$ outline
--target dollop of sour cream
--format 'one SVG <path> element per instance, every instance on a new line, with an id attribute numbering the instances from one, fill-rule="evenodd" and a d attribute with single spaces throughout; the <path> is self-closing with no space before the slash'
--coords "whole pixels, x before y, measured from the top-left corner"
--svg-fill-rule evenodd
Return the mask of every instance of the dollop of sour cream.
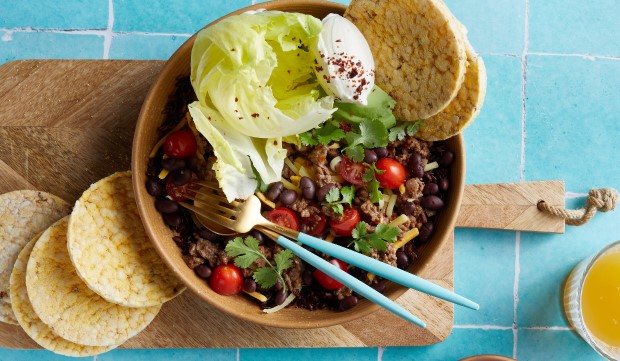
<path id="1" fill-rule="evenodd" d="M 375 68 L 373 56 L 365 37 L 353 23 L 338 14 L 329 14 L 322 21 L 323 27 L 314 51 L 316 59 L 314 67 L 318 80 L 327 93 L 336 97 L 338 101 L 366 105 L 368 96 L 373 89 L 375 78 Z"/>

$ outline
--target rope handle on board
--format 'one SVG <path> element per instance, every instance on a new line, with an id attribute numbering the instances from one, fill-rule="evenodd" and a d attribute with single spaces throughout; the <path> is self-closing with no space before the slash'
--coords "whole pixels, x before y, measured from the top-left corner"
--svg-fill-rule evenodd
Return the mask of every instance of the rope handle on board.
<path id="1" fill-rule="evenodd" d="M 604 188 L 600 189 L 591 189 L 586 200 L 586 207 L 581 209 L 573 210 L 566 209 L 562 207 L 553 206 L 548 204 L 543 200 L 538 201 L 537 205 L 538 209 L 549 214 L 565 219 L 565 223 L 568 225 L 580 226 L 586 223 L 596 214 L 597 210 L 604 212 L 613 210 L 616 206 L 620 197 L 619 192 L 612 188 Z"/>

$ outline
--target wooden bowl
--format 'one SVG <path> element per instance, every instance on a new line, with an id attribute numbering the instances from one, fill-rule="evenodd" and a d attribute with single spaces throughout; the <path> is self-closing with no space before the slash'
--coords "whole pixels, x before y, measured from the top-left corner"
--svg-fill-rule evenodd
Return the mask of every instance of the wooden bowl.
<path id="1" fill-rule="evenodd" d="M 262 312 L 257 303 L 248 297 L 242 296 L 223 296 L 216 293 L 184 263 L 180 250 L 172 240 L 173 232 L 163 223 L 161 215 L 155 210 L 153 197 L 148 194 L 145 187 L 148 156 L 157 139 L 157 129 L 163 121 L 163 111 L 169 96 L 174 90 L 176 80 L 179 76 L 188 75 L 190 71 L 190 53 L 196 34 L 183 44 L 172 56 L 166 64 L 147 95 L 139 116 L 133 141 L 132 160 L 133 185 L 140 214 L 146 231 L 162 258 L 173 272 L 185 283 L 190 290 L 221 311 L 242 319 L 262 325 L 285 328 L 315 328 L 341 324 L 367 315 L 380 308 L 367 300 L 361 300 L 356 307 L 344 312 L 324 310 L 310 311 L 293 306 L 276 313 L 268 315 Z M 463 137 L 459 135 L 447 141 L 447 146 L 455 155 L 451 177 L 451 188 L 447 205 L 443 210 L 437 224 L 435 233 L 431 241 L 422 247 L 419 257 L 408 270 L 414 273 L 420 272 L 433 263 L 443 261 L 433 258 L 440 245 L 447 240 L 453 230 L 463 193 L 465 172 L 465 158 Z M 321 18 L 330 13 L 343 13 L 346 6 L 337 3 L 313 0 L 298 0 L 290 1 L 283 0 L 263 3 L 241 9 L 226 16 L 236 15 L 249 10 L 261 9 L 306 13 Z M 392 299 L 396 299 L 406 291 L 404 287 L 390 283 L 384 294 Z M 424 319 L 426 315 L 417 315 Z"/>

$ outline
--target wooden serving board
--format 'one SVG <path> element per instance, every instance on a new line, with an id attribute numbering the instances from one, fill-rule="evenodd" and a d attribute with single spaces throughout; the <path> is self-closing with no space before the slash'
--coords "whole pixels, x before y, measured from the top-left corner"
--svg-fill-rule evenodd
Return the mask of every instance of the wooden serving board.
<path id="1" fill-rule="evenodd" d="M 75 201 L 90 184 L 116 171 L 129 169 L 132 140 L 136 120 L 143 100 L 164 62 L 156 61 L 42 60 L 13 61 L 0 67 L 0 193 L 21 189 L 36 189 L 51 192 L 71 202 Z M 453 305 L 410 289 L 397 301 L 428 324 L 427 329 L 420 329 L 382 309 L 360 320 L 333 327 L 304 330 L 290 330 L 258 326 L 219 312 L 189 291 L 165 304 L 154 322 L 141 333 L 121 346 L 125 348 L 173 348 L 296 347 L 334 347 L 410 345 L 426 345 L 443 341 L 450 334 L 453 322 Z M 434 262 L 420 276 L 453 290 L 453 237 L 440 248 Z M 17 348 L 40 348 L 18 327 L 0 322 L 0 347 Z"/>

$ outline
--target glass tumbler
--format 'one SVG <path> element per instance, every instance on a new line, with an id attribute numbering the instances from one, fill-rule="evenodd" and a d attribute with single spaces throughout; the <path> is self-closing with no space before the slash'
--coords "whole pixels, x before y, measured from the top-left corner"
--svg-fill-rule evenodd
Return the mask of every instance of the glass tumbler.
<path id="1" fill-rule="evenodd" d="M 620 240 L 607 246 L 595 254 L 581 261 L 572 271 L 568 277 L 564 291 L 564 309 L 569 322 L 583 339 L 601 355 L 610 360 L 620 360 L 620 317 L 615 317 L 620 314 L 620 288 Z"/>

